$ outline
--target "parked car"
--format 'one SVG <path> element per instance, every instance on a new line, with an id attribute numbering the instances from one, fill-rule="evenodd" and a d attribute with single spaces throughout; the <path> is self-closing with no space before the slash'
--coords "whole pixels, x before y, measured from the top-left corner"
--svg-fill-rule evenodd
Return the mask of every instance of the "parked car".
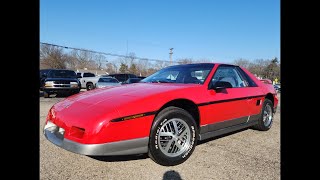
<path id="1" fill-rule="evenodd" d="M 95 85 L 98 81 L 100 77 L 99 77 L 92 73 L 88 72 L 79 72 L 78 71 L 77 76 L 81 84 L 81 88 L 84 89 L 88 90 L 87 91 L 91 90 L 95 88 Z"/>
<path id="2" fill-rule="evenodd" d="M 136 78 L 137 76 L 133 74 L 127 74 L 124 73 L 120 74 L 109 74 L 108 76 L 116 78 L 118 81 L 122 83 L 123 82 L 130 78 Z"/>
<path id="3" fill-rule="evenodd" d="M 141 81 L 133 86 L 120 86 L 102 89 L 98 89 L 67 98 L 57 103 L 49 110 L 44 129 L 45 137 L 54 144 L 66 150 L 80 154 L 94 156 L 122 155 L 148 153 L 149 157 L 157 163 L 166 166 L 176 165 L 182 163 L 188 159 L 194 150 L 198 140 L 203 140 L 241 129 L 249 127 L 265 132 L 271 128 L 278 101 L 275 90 L 272 85 L 263 83 L 247 70 L 238 66 L 224 64 L 202 63 L 200 64 L 189 64 L 166 67 Z"/>
<path id="4" fill-rule="evenodd" d="M 281 84 L 275 84 L 274 86 L 275 90 L 279 93 L 281 92 Z"/>
<path id="5" fill-rule="evenodd" d="M 141 81 L 141 79 L 139 78 L 130 78 L 128 79 L 121 84 L 128 84 L 137 83 Z"/>
<path id="6" fill-rule="evenodd" d="M 44 97 L 46 98 L 50 96 L 50 94 L 55 94 L 53 93 L 60 94 L 66 94 L 66 93 L 70 94 L 74 94 L 79 93 L 80 89 L 80 83 L 76 76 L 75 72 L 71 70 L 59 69 L 53 69 L 47 72 L 47 74 L 43 75 L 42 90 L 43 88 Z"/>
<path id="7" fill-rule="evenodd" d="M 98 81 L 95 86 L 97 87 L 95 88 L 101 88 L 113 86 L 118 86 L 122 84 L 116 79 L 112 77 L 100 77 Z"/>

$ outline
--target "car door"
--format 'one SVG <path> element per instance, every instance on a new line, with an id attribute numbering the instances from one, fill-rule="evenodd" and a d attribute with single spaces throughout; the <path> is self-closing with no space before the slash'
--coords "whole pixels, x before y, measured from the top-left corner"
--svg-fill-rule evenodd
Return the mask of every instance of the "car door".
<path id="1" fill-rule="evenodd" d="M 236 68 L 236 69 L 244 80 L 247 85 L 245 89 L 246 89 L 247 94 L 248 98 L 247 101 L 249 110 L 248 115 L 249 117 L 250 115 L 249 121 L 255 120 L 259 118 L 259 115 L 262 108 L 264 98 L 266 96 L 261 89 L 250 77 L 246 72 L 239 67 Z"/>
<path id="2" fill-rule="evenodd" d="M 249 113 L 248 97 L 248 93 L 246 87 L 248 86 L 244 80 L 240 75 L 236 69 L 236 66 L 228 65 L 219 65 L 212 77 L 210 81 L 209 86 L 214 86 L 218 82 L 222 82 L 230 84 L 231 86 L 227 88 L 219 90 L 209 89 L 205 92 L 204 96 L 207 101 L 197 105 L 201 108 L 202 114 L 202 124 L 209 125 L 207 131 L 211 131 L 247 122 Z"/>

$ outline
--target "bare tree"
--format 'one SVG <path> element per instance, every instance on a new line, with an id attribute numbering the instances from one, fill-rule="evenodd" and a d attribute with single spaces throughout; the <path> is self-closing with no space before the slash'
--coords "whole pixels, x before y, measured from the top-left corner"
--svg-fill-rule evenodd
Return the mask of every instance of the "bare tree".
<path id="1" fill-rule="evenodd" d="M 234 61 L 234 64 L 245 68 L 248 69 L 252 66 L 252 63 L 248 60 L 240 58 L 240 59 Z"/>
<path id="2" fill-rule="evenodd" d="M 129 57 L 130 65 L 129 63 L 130 67 L 134 62 L 134 61 L 136 58 L 136 56 L 134 52 L 130 52 L 128 56 L 129 56 L 128 59 Z"/>
<path id="3" fill-rule="evenodd" d="M 110 62 L 106 64 L 106 72 L 109 74 L 116 73 L 116 72 L 117 67 L 112 63 Z"/>
<path id="4" fill-rule="evenodd" d="M 66 56 L 61 48 L 54 46 L 46 45 L 42 44 L 40 47 L 40 68 L 51 68 L 64 69 L 66 68 L 67 56 Z"/>
<path id="5" fill-rule="evenodd" d="M 71 56 L 76 59 L 77 68 L 80 69 L 89 68 L 93 66 L 93 62 L 91 61 L 94 61 L 94 54 L 92 52 L 86 51 L 77 50 L 73 50 L 70 54 L 70 56 Z"/>
<path id="6" fill-rule="evenodd" d="M 95 60 L 99 70 L 103 69 L 102 68 L 102 66 L 103 62 L 107 62 L 107 60 L 105 56 L 101 54 L 96 54 L 98 55 L 94 55 L 93 58 Z"/>
<path id="7" fill-rule="evenodd" d="M 183 58 L 178 60 L 178 64 L 188 64 L 193 63 L 193 60 L 190 58 Z"/>

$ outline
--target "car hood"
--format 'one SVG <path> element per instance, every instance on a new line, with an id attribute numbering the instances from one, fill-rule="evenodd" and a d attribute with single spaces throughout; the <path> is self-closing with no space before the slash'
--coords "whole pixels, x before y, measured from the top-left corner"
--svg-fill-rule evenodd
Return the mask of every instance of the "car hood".
<path id="1" fill-rule="evenodd" d="M 65 80 L 77 82 L 79 80 L 76 78 L 46 78 L 45 81 L 65 81 Z"/>
<path id="2" fill-rule="evenodd" d="M 75 125 L 79 127 L 85 127 L 100 123 L 103 121 L 109 121 L 129 114 L 146 112 L 149 110 L 155 110 L 153 105 L 157 105 L 161 103 L 156 103 L 148 97 L 159 97 L 159 101 L 161 101 L 161 95 L 169 96 L 171 93 L 167 92 L 173 91 L 177 92 L 176 90 L 180 89 L 182 90 L 186 88 L 198 87 L 201 85 L 195 84 L 165 84 L 155 83 L 157 84 L 149 83 L 136 83 L 127 85 L 102 88 L 81 93 L 69 97 L 53 106 L 53 110 L 55 113 L 56 121 L 69 124 L 68 126 Z M 140 105 L 136 106 L 138 102 Z"/>
<path id="3" fill-rule="evenodd" d="M 115 86 L 92 90 L 75 95 L 65 99 L 65 100 L 61 102 L 67 102 L 72 104 L 77 103 L 86 104 L 87 108 L 94 105 L 101 105 L 108 108 L 116 106 L 122 105 L 123 102 L 127 102 L 134 99 L 144 98 L 150 96 L 174 90 L 181 89 L 189 88 L 195 86 L 200 86 L 196 84 L 173 84 L 151 83 L 135 83 L 131 84 L 119 86 Z"/>

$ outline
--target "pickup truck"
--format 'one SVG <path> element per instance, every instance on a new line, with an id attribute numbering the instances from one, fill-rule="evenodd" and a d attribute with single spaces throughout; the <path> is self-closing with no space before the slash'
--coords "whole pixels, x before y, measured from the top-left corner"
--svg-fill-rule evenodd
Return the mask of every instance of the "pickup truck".
<path id="1" fill-rule="evenodd" d="M 79 93 L 80 89 L 80 83 L 76 76 L 75 72 L 71 70 L 61 69 L 51 69 L 46 72 L 48 73 L 43 73 L 41 76 L 40 85 L 41 83 L 41 89 L 43 90 L 44 98 L 46 98 L 50 97 L 50 94 L 63 94 L 67 93 L 72 95 L 73 94 Z"/>
<path id="2" fill-rule="evenodd" d="M 83 89 L 87 89 L 87 91 L 91 90 L 95 88 L 95 84 L 97 83 L 100 77 L 95 75 L 95 74 L 88 72 L 78 72 L 77 74 L 77 78 L 78 78 L 81 84 L 81 88 Z"/>

